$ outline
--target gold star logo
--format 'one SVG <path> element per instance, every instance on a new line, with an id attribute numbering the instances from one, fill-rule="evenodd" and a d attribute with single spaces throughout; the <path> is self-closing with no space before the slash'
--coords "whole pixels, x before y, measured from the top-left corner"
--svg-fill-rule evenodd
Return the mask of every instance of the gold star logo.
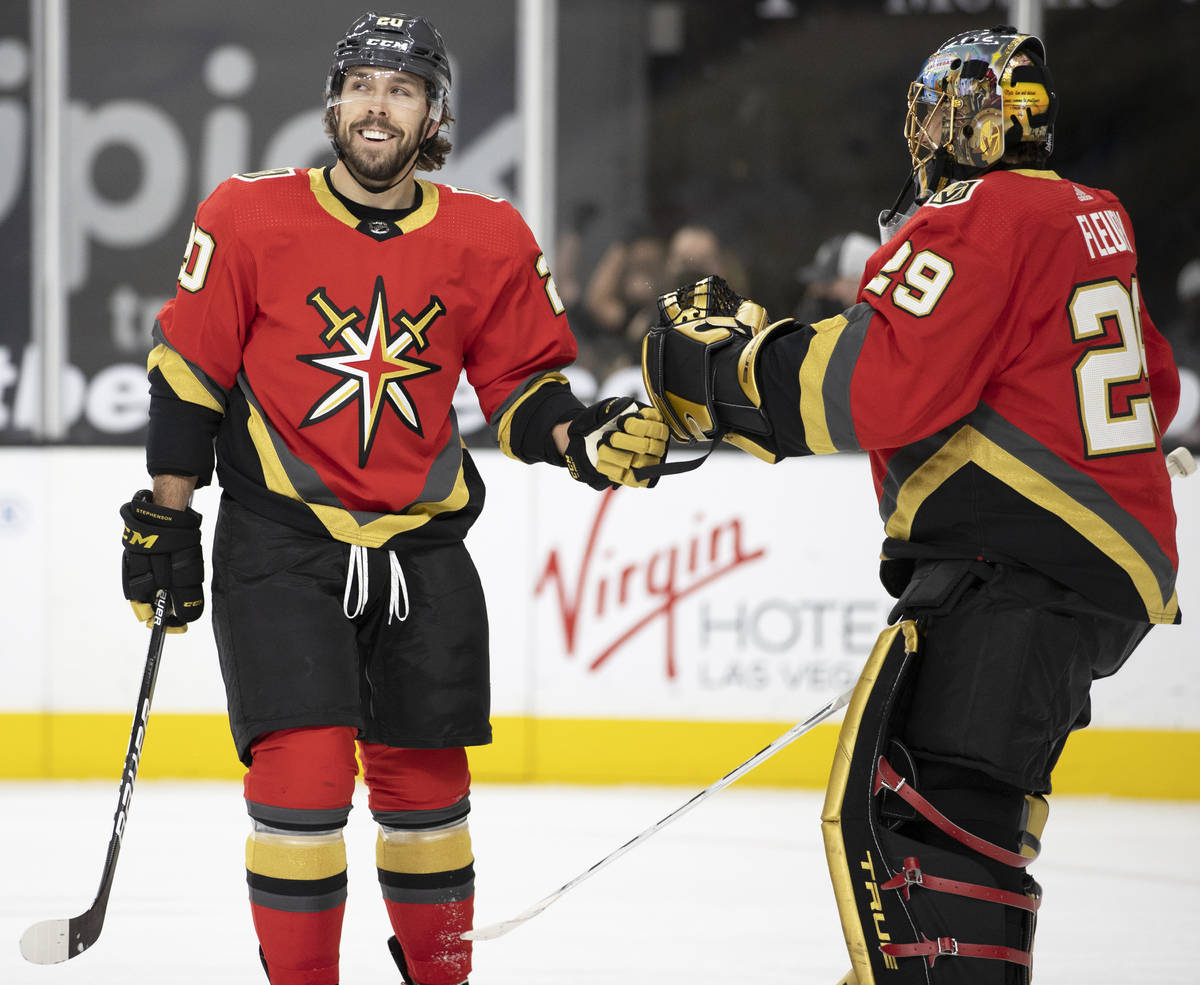
<path id="1" fill-rule="evenodd" d="M 328 347 L 340 341 L 342 349 L 337 352 L 297 356 L 300 360 L 339 377 L 339 381 L 313 404 L 300 426 L 305 427 L 322 421 L 352 405 L 357 408 L 359 421 L 359 467 L 365 467 L 382 419 L 385 406 L 390 406 L 409 430 L 423 437 L 419 413 L 404 382 L 441 370 L 440 366 L 404 354 L 411 348 L 420 351 L 428 346 L 426 333 L 431 323 L 446 310 L 440 300 L 434 296 L 419 317 L 413 319 L 403 312 L 394 319 L 401 330 L 393 336 L 382 276 L 376 279 L 369 313 L 362 331 L 356 329 L 364 316 L 354 307 L 341 311 L 329 300 L 322 287 L 315 290 L 307 300 L 322 315 L 327 327 L 321 338 Z"/>

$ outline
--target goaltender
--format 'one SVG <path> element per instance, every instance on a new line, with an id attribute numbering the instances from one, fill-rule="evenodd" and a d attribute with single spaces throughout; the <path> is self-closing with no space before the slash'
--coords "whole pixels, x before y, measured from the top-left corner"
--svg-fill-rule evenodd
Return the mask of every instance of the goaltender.
<path id="1" fill-rule="evenodd" d="M 929 56 L 909 90 L 905 128 L 916 190 L 912 209 L 882 215 L 883 244 L 867 263 L 855 305 L 811 326 L 786 319 L 769 325 L 763 311 L 711 278 L 660 299 L 661 322 L 644 340 L 643 367 L 648 391 L 678 440 L 723 438 L 769 461 L 799 455 L 867 451 L 885 530 L 881 576 L 898 603 L 860 678 L 844 722 L 821 821 L 833 885 L 852 964 L 844 984 L 1028 983 L 1041 889 L 1025 869 L 1038 850 L 1054 768 L 1070 731 L 1088 725 L 1090 682 L 1117 671 L 1153 624 L 1177 622 L 1175 517 L 1161 442 L 1179 403 L 1178 371 L 1143 302 L 1131 221 L 1115 195 L 1048 170 L 1057 101 L 1041 40 L 1004 26 L 951 37 Z"/>

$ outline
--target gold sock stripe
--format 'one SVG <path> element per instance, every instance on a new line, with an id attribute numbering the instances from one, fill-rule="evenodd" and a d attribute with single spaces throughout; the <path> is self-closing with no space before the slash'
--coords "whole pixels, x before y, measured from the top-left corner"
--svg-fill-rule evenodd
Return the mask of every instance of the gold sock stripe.
<path id="1" fill-rule="evenodd" d="M 328 878 L 345 872 L 347 867 L 345 843 L 340 831 L 335 834 L 307 835 L 283 835 L 265 832 L 253 832 L 246 840 L 246 869 L 251 873 L 272 878 L 310 881 Z"/>
<path id="2" fill-rule="evenodd" d="M 429 874 L 462 869 L 473 863 L 471 841 L 466 821 L 451 827 L 430 831 L 379 831 L 376 847 L 377 867 L 385 871 L 409 874 Z"/>

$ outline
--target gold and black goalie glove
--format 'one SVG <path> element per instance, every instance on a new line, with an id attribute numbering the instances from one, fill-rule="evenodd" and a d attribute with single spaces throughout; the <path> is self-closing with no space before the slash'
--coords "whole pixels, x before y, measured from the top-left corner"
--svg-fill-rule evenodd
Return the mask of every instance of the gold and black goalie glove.
<path id="1" fill-rule="evenodd" d="M 599 491 L 620 485 L 636 487 L 653 486 L 658 479 L 636 476 L 634 470 L 661 465 L 667 450 L 668 430 L 658 410 L 625 397 L 603 400 L 584 409 L 572 420 L 568 428 L 568 444 L 564 455 L 565 463 L 573 478 Z"/>
<path id="2" fill-rule="evenodd" d="M 786 335 L 799 326 L 790 318 L 769 324 L 764 307 L 738 296 L 721 277 L 711 276 L 658 297 L 659 321 L 643 339 L 642 366 L 645 390 L 675 439 L 687 443 L 724 440 L 771 463 L 778 457 L 771 425 L 764 412 L 756 374 L 756 361 L 764 343 Z"/>
<path id="3" fill-rule="evenodd" d="M 151 491 L 141 489 L 119 511 L 124 522 L 122 570 L 123 591 L 138 619 L 151 627 L 154 619 L 153 602 L 158 590 L 168 591 L 168 608 L 163 616 L 167 632 L 186 632 L 186 623 L 199 619 L 204 609 L 204 566 L 200 535 L 201 514 L 190 508 L 179 510 L 154 504 Z"/>

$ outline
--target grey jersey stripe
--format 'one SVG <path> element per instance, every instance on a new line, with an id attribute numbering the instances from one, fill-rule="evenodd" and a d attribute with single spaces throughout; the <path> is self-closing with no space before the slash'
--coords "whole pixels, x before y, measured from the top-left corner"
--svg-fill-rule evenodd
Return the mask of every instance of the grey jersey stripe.
<path id="1" fill-rule="evenodd" d="M 152 333 L 152 340 L 155 345 L 161 344 L 179 356 L 185 363 L 197 381 L 221 408 L 224 412 L 228 407 L 228 398 L 227 391 L 221 387 L 204 372 L 199 366 L 183 357 L 178 351 L 166 338 L 161 327 L 161 321 L 156 319 Z"/>
<path id="2" fill-rule="evenodd" d="M 332 507 L 347 513 L 360 527 L 384 516 L 401 515 L 417 503 L 435 503 L 445 501 L 452 492 L 462 464 L 462 450 L 457 420 L 452 408 L 450 412 L 452 432 L 449 440 L 432 464 L 424 487 L 416 500 L 392 513 L 386 514 L 373 511 L 349 510 L 327 486 L 313 467 L 290 451 L 264 412 L 244 374 L 239 372 L 238 386 L 247 401 L 261 418 L 274 450 L 288 478 L 304 503 Z"/>
<path id="3" fill-rule="evenodd" d="M 900 488 L 936 451 L 965 426 L 970 426 L 1059 489 L 1068 497 L 1093 512 L 1121 536 L 1146 563 L 1153 573 L 1163 599 L 1169 599 L 1174 589 L 1175 575 L 1171 563 L 1149 531 L 1114 500 L 1094 479 L 1070 466 L 1046 447 L 1008 421 L 991 408 L 982 403 L 964 418 L 934 435 L 901 449 L 889 460 L 880 503 L 880 512 L 885 523 L 895 511 Z"/>
<path id="4" fill-rule="evenodd" d="M 542 370 L 527 377 L 516 387 L 494 412 L 489 423 L 489 429 L 493 442 L 499 445 L 499 426 L 508 410 L 516 403 L 525 396 L 531 386 L 539 380 L 548 375 L 556 373 L 561 373 L 564 367 L 555 367 Z"/>
<path id="5" fill-rule="evenodd" d="M 831 441 L 839 452 L 862 450 L 858 441 L 853 419 L 850 390 L 853 374 L 865 342 L 867 327 L 875 312 L 867 302 L 859 302 L 842 314 L 847 322 L 830 357 L 822 382 L 821 394 L 826 416 L 826 424 Z"/>

